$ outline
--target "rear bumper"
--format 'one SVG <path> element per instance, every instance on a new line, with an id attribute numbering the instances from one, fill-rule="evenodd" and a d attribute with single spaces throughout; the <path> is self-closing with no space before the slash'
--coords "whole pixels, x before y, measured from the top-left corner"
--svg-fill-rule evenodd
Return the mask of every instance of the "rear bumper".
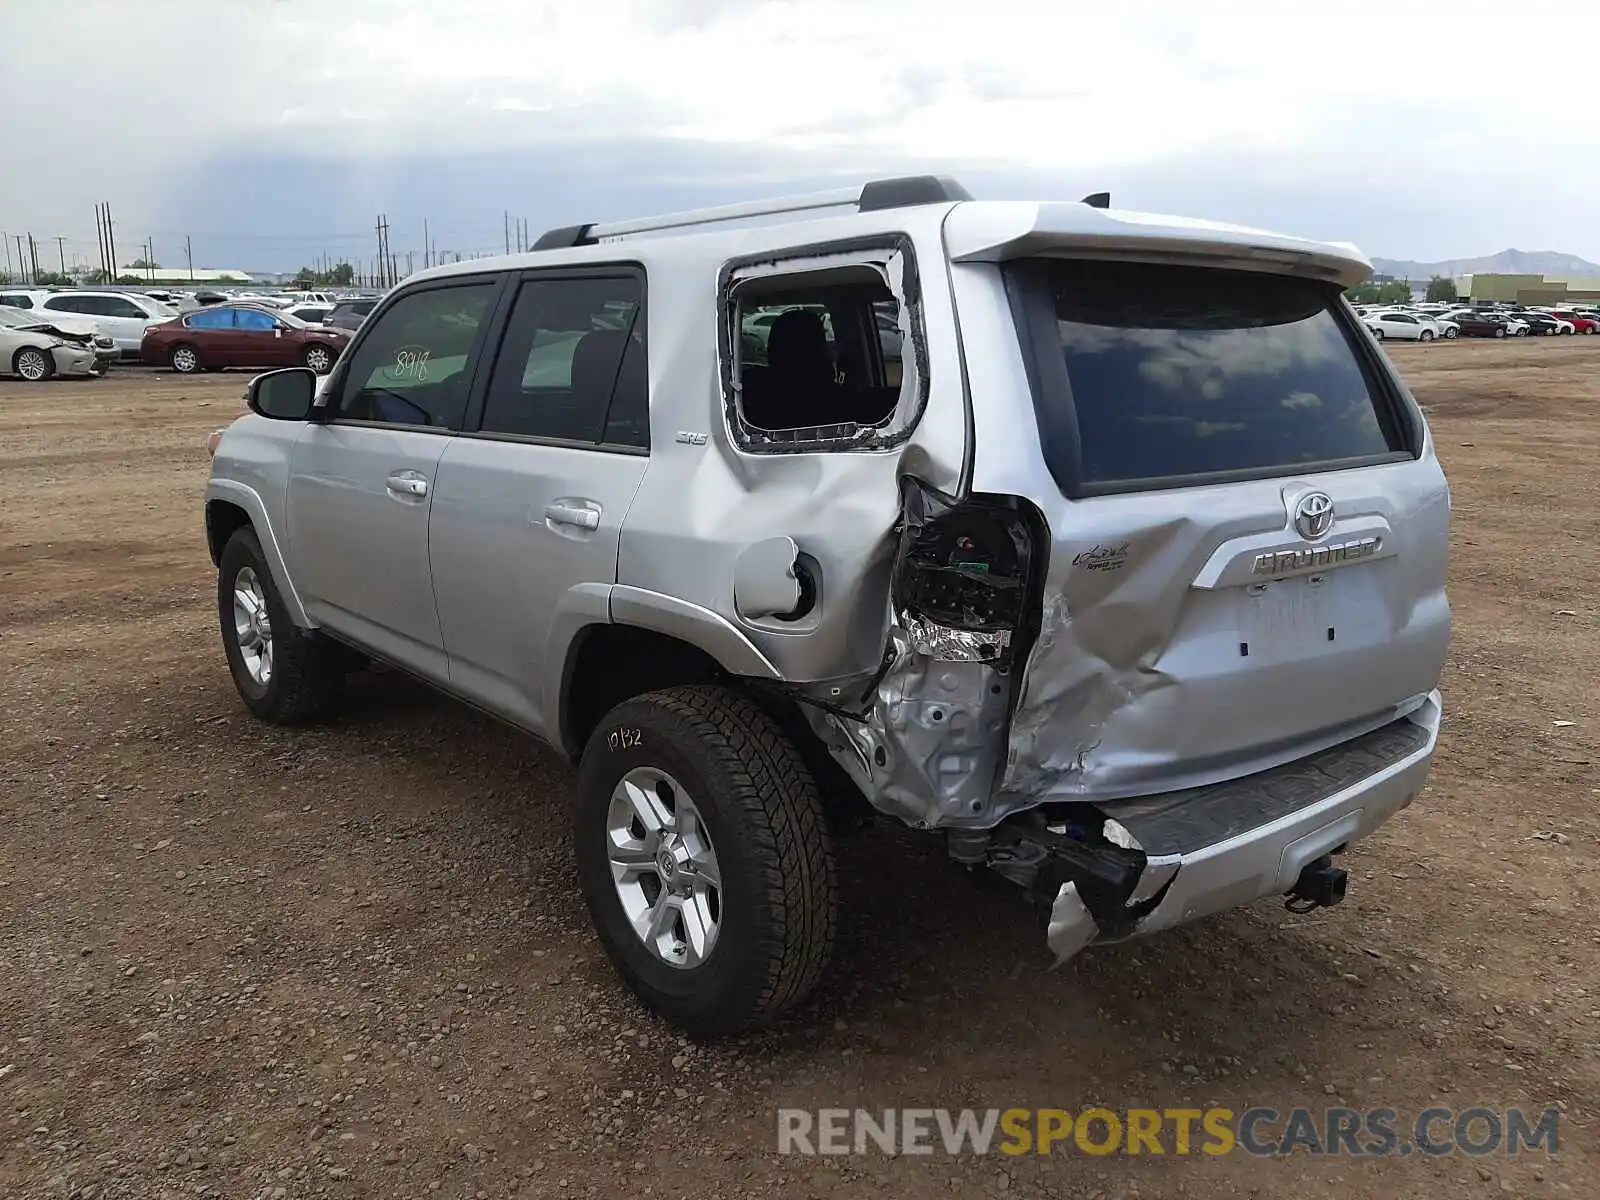
<path id="1" fill-rule="evenodd" d="M 1441 696 L 1436 690 L 1409 716 L 1353 741 L 1262 775 L 1184 794 L 1104 804 L 1101 810 L 1124 826 L 1149 857 L 1132 902 L 1154 904 L 1127 936 L 1141 936 L 1180 925 L 1260 898 L 1289 892 L 1308 864 L 1369 834 L 1412 801 L 1424 784 L 1437 741 L 1442 711 Z M 1052 912 L 1048 942 L 1062 959 L 1089 942 L 1106 939 L 1070 885 L 1063 885 Z"/>

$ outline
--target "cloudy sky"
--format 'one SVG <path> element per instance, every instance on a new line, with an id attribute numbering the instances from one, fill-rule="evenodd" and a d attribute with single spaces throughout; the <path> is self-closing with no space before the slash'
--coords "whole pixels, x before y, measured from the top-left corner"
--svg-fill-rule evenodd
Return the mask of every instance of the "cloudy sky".
<path id="1" fill-rule="evenodd" d="M 1474 256 L 1506 248 L 1562 250 L 1600 261 L 1600 6 L 1583 0 L 1522 4 L 1471 0 L 1112 2 L 1061 0 L 293 0 L 0 0 L 0 72 L 8 99 L 0 132 L 0 231 L 35 234 L 43 261 L 95 259 L 94 203 L 111 203 L 122 262 L 149 236 L 162 263 L 182 263 L 184 235 L 192 236 L 196 265 L 291 269 L 320 255 L 370 259 L 376 214 L 388 214 L 393 249 L 421 251 L 425 218 L 436 246 L 465 255 L 502 248 L 507 210 L 532 229 L 931 169 L 956 174 L 978 197 L 1070 197 L 1109 187 L 1119 205 L 1236 220 L 1359 244 L 1371 254 L 1418 259 Z"/>

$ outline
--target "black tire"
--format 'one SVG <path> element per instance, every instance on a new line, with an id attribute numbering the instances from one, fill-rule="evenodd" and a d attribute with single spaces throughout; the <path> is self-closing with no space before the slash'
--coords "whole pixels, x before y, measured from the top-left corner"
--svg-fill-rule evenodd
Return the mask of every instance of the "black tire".
<path id="1" fill-rule="evenodd" d="M 175 372 L 185 374 L 199 373 L 202 369 L 198 348 L 189 343 L 180 343 L 173 346 L 169 354 L 169 364 Z"/>
<path id="2" fill-rule="evenodd" d="M 303 353 L 303 364 L 319 375 L 330 373 L 337 359 L 339 354 L 326 344 L 313 342 L 307 345 Z"/>
<path id="3" fill-rule="evenodd" d="M 220 628 L 230 671 L 242 699 L 256 717 L 275 723 L 294 724 L 322 719 L 336 709 L 342 691 L 345 664 L 336 645 L 319 639 L 294 625 L 252 529 L 247 527 L 233 533 L 222 552 L 218 576 L 218 608 Z M 247 567 L 254 575 L 265 598 L 271 633 L 272 663 L 270 675 L 264 683 L 256 681 L 246 664 L 234 618 L 234 592 L 239 573 Z"/>
<path id="4" fill-rule="evenodd" d="M 1373 328 L 1371 331 L 1375 339 L 1380 341 L 1384 340 L 1385 335 L 1381 328 Z"/>
<path id="5" fill-rule="evenodd" d="M 590 737 L 582 757 L 574 818 L 574 850 L 580 885 L 601 942 L 613 966 L 641 1001 L 699 1041 L 727 1036 L 770 1019 L 801 1002 L 823 974 L 833 947 L 837 903 L 834 860 L 818 789 L 795 746 L 755 702 L 727 688 L 698 686 L 669 689 L 632 698 L 613 709 Z M 613 793 L 628 772 L 643 767 L 665 771 L 691 796 L 715 852 L 720 874 L 718 932 L 704 963 L 688 969 L 669 964 L 652 952 L 630 925 L 611 874 L 606 823 Z"/>
<path id="6" fill-rule="evenodd" d="M 1493 336 L 1496 338 L 1504 338 L 1506 335 L 1506 330 L 1501 327 L 1497 327 L 1494 332 Z"/>
<path id="7" fill-rule="evenodd" d="M 1423 342 L 1430 342 L 1435 339 L 1432 332 L 1428 330 L 1423 330 L 1420 334 L 1420 340 Z"/>
<path id="8" fill-rule="evenodd" d="M 12 371 L 19 378 L 29 382 L 41 382 L 49 380 L 55 373 L 55 363 L 50 351 L 25 345 L 17 350 L 12 360 Z"/>

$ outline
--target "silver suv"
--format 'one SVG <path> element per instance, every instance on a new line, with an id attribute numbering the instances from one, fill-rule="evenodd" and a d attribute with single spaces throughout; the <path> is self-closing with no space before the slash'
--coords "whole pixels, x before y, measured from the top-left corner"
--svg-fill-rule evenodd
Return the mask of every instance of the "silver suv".
<path id="1" fill-rule="evenodd" d="M 698 1038 L 727 1034 L 796 1004 L 822 975 L 836 924 L 832 837 L 877 813 L 943 837 L 956 862 L 993 868 L 1036 899 L 1057 958 L 1275 894 L 1299 909 L 1339 902 L 1346 878 L 1332 858 L 1406 805 L 1423 786 L 1442 715 L 1436 686 L 1447 645 L 1448 492 L 1420 409 L 1340 294 L 1371 269 L 1355 248 L 1082 203 L 976 203 L 949 179 L 914 176 L 835 193 L 548 232 L 531 253 L 437 268 L 412 277 L 384 299 L 323 385 L 303 368 L 263 374 L 217 449 L 205 507 L 226 655 L 245 704 L 268 721 L 303 721 L 332 712 L 345 674 L 376 658 L 544 738 L 579 765 L 573 841 L 578 880 L 609 959 L 644 1001 Z"/>

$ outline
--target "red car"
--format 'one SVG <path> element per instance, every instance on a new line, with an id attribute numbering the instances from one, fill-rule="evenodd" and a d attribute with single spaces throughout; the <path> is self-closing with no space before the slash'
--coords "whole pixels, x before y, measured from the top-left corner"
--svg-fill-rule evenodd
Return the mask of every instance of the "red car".
<path id="1" fill-rule="evenodd" d="M 267 368 L 304 365 L 323 375 L 329 371 L 352 338 L 350 331 L 307 323 L 266 307 L 244 304 L 222 304 L 204 308 L 147 328 L 141 341 L 141 360 L 147 364 L 169 364 L 176 372 L 189 373 L 233 367 Z"/>
<path id="2" fill-rule="evenodd" d="M 1574 332 L 1580 334 L 1594 334 L 1600 327 L 1600 321 L 1593 317 L 1569 310 L 1553 310 L 1553 315 L 1571 323 L 1574 327 Z"/>

